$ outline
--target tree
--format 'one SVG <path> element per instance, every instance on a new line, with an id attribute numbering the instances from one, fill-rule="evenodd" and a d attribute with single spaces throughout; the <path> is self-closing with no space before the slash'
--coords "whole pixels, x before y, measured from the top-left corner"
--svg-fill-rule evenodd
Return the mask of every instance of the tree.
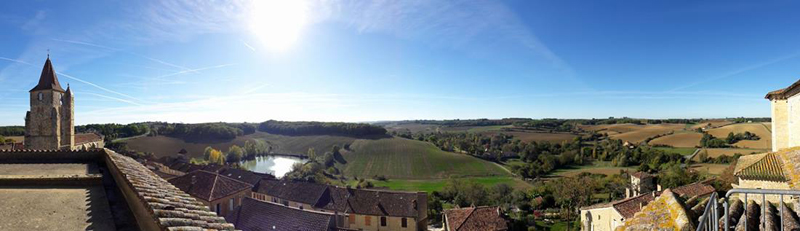
<path id="1" fill-rule="evenodd" d="M 311 161 L 316 161 L 318 156 L 317 155 L 314 148 L 312 147 L 310 147 L 307 152 L 307 155 Z"/>
<path id="2" fill-rule="evenodd" d="M 557 204 L 561 206 L 565 213 L 565 219 L 570 225 L 566 226 L 568 231 L 570 227 L 572 219 L 571 214 L 580 207 L 588 205 L 591 201 L 591 197 L 594 193 L 595 183 L 589 176 L 585 176 L 564 178 L 559 179 L 557 183 L 554 183 L 554 195 L 558 195 L 555 199 Z"/>
<path id="3" fill-rule="evenodd" d="M 225 163 L 225 156 L 221 151 L 211 148 L 210 152 L 209 153 L 209 158 L 207 159 L 209 163 L 224 165 Z"/>
<path id="4" fill-rule="evenodd" d="M 203 156 L 205 160 L 210 160 L 210 156 L 212 152 L 214 149 L 212 147 L 208 146 L 204 149 L 204 156 Z"/>
<path id="5" fill-rule="evenodd" d="M 243 159 L 244 155 L 244 150 L 240 147 L 236 145 L 232 145 L 229 149 L 226 156 L 227 161 L 231 163 L 238 163 Z"/>
<path id="6" fill-rule="evenodd" d="M 668 163 L 659 173 L 659 184 L 666 188 L 673 188 L 688 184 L 697 181 L 699 177 L 695 174 L 691 173 L 685 169 L 681 167 L 679 163 Z"/>

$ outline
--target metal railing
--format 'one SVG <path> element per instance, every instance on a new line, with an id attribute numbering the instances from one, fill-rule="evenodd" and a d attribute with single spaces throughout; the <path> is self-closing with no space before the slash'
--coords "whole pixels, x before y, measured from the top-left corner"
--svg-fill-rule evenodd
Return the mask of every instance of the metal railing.
<path id="1" fill-rule="evenodd" d="M 767 203 L 771 203 L 767 200 L 767 196 L 778 196 L 779 200 L 779 214 L 776 216 L 780 218 L 780 230 L 784 229 L 783 211 L 785 207 L 783 203 L 785 196 L 800 196 L 800 191 L 794 190 L 757 189 L 738 189 L 733 189 L 728 191 L 723 199 L 723 207 L 724 215 L 720 217 L 718 200 L 716 192 L 711 195 L 698 224 L 697 231 L 704 231 L 719 230 L 719 219 L 724 217 L 724 225 L 722 228 L 723 231 L 730 231 L 732 225 L 736 226 L 738 224 L 729 224 L 730 220 L 729 201 L 732 195 L 739 194 L 743 194 L 742 200 L 743 210 L 741 218 L 736 221 L 744 222 L 745 231 L 749 227 L 747 224 L 748 220 L 747 218 L 748 200 L 749 195 L 755 194 L 756 198 L 761 199 L 761 213 L 760 217 L 759 230 L 764 230 L 766 223 L 765 221 L 766 217 Z"/>
<path id="2" fill-rule="evenodd" d="M 711 194 L 705 207 L 703 215 L 700 217 L 699 222 L 697 227 L 697 231 L 702 231 L 715 230 L 718 225 L 718 208 L 718 204 L 717 193 L 715 192 Z"/>

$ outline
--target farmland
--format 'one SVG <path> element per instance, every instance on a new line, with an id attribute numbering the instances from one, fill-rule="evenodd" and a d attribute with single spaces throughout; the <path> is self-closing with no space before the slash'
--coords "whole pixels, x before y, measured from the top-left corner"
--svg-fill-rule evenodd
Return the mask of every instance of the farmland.
<path id="1" fill-rule="evenodd" d="M 612 139 L 619 139 L 625 141 L 634 143 L 638 143 L 642 142 L 651 137 L 662 135 L 681 130 L 685 128 L 685 124 L 658 124 L 656 125 L 638 125 L 642 127 L 641 128 L 631 131 L 623 133 L 612 135 L 611 136 Z"/>
<path id="2" fill-rule="evenodd" d="M 562 169 L 557 170 L 551 174 L 554 177 L 569 177 L 578 175 L 585 172 L 586 173 L 598 174 L 609 175 L 618 174 L 622 171 L 636 172 L 636 167 L 616 167 L 612 166 L 609 162 L 596 161 L 594 164 L 585 166 L 578 166 L 570 168 Z"/>
<path id="3" fill-rule="evenodd" d="M 698 145 L 700 141 L 703 136 L 701 133 L 686 131 L 688 132 L 682 132 L 657 138 L 650 141 L 649 144 L 654 145 L 666 145 L 674 147 L 694 147 Z"/>
<path id="4" fill-rule="evenodd" d="M 733 124 L 717 128 L 710 129 L 706 132 L 716 137 L 725 139 L 730 132 L 737 133 L 744 133 L 746 130 L 759 136 L 761 140 L 743 140 L 738 142 L 733 145 L 743 148 L 766 149 L 771 149 L 771 132 L 768 128 L 770 125 L 770 123 L 744 123 L 740 124 Z"/>
<path id="5" fill-rule="evenodd" d="M 497 164 L 466 155 L 442 151 L 429 143 L 425 142 L 400 138 L 388 138 L 375 140 L 364 140 L 360 139 L 353 142 L 350 148 L 354 151 L 342 153 L 347 162 L 342 168 L 347 176 L 371 177 L 377 175 L 382 175 L 392 179 L 435 179 L 451 177 L 492 176 L 510 176 L 508 172 Z"/>

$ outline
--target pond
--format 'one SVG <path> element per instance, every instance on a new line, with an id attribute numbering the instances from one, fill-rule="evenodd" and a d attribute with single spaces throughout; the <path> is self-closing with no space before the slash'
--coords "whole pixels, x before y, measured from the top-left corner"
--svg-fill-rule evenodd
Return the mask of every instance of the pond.
<path id="1" fill-rule="evenodd" d="M 242 166 L 248 170 L 255 172 L 272 174 L 279 178 L 283 177 L 284 175 L 292 170 L 292 166 L 296 163 L 304 163 L 308 161 L 297 157 L 285 156 L 270 155 L 268 156 L 262 156 L 258 157 L 254 160 L 250 160 L 242 162 Z"/>

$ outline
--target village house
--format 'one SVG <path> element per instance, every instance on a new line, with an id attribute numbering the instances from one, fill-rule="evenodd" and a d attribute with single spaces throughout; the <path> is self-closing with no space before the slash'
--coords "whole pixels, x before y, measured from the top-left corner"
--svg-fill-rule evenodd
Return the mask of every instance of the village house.
<path id="1" fill-rule="evenodd" d="M 221 216 L 225 216 L 241 204 L 243 198 L 249 196 L 253 186 L 247 183 L 224 176 L 214 172 L 199 170 L 169 180 L 169 182 L 198 200 L 215 212 Z"/>
<path id="2" fill-rule="evenodd" d="M 251 197 L 257 199 L 303 210 L 312 210 L 322 212 L 331 212 L 336 214 L 335 222 L 339 228 L 366 230 L 425 230 L 427 226 L 427 194 L 423 192 L 402 192 L 346 188 L 305 182 L 267 179 L 263 179 Z"/>
<path id="3" fill-rule="evenodd" d="M 503 231 L 508 230 L 507 222 L 502 213 L 499 207 L 469 207 L 467 208 L 461 208 L 445 210 L 443 214 L 444 231 Z"/>
<path id="4" fill-rule="evenodd" d="M 104 147 L 103 137 L 97 134 L 92 133 L 82 134 L 75 134 L 74 125 L 74 109 L 75 103 L 73 94 L 69 86 L 64 90 L 59 82 L 51 61 L 48 54 L 37 85 L 29 91 L 30 109 L 26 114 L 25 119 L 25 133 L 23 145 L 25 149 L 40 150 L 54 150 L 58 149 L 75 150 L 85 150 L 93 148 L 100 148 Z"/>
<path id="5" fill-rule="evenodd" d="M 227 221 L 232 223 L 239 229 L 243 231 L 278 230 L 279 231 L 295 231 L 302 230 L 315 231 L 336 230 L 333 213 L 329 213 L 307 210 L 303 210 L 274 203 L 261 201 L 251 198 L 244 198 L 241 205 L 237 207 L 225 217 Z"/>
<path id="6" fill-rule="evenodd" d="M 635 197 L 640 195 L 649 193 L 653 191 L 658 191 L 658 188 L 655 182 L 655 176 L 644 172 L 637 172 L 630 174 L 630 187 L 626 189 L 626 197 Z"/>

